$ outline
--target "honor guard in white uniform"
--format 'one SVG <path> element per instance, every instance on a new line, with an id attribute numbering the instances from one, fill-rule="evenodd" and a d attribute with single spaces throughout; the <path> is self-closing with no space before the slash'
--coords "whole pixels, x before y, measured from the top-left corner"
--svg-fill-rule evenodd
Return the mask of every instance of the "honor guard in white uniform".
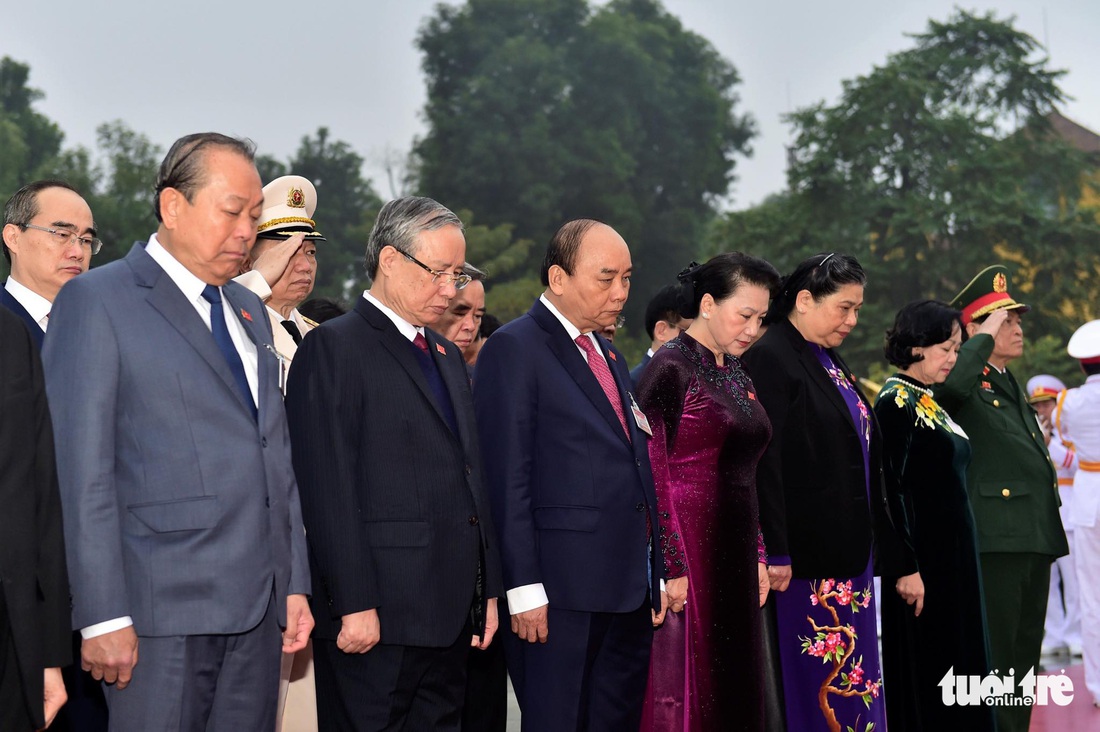
<path id="1" fill-rule="evenodd" d="M 1086 685 L 1095 705 L 1100 706 L 1100 584 L 1097 580 L 1100 575 L 1100 320 L 1094 320 L 1080 327 L 1071 338 L 1067 348 L 1069 355 L 1078 359 L 1087 377 L 1084 385 L 1064 392 L 1058 403 L 1055 422 L 1065 442 L 1075 450 L 1079 468 L 1074 481 L 1071 520 L 1074 526 L 1074 541 L 1072 549 L 1076 556 L 1076 565 L 1079 577 L 1080 606 Z"/>
<path id="2" fill-rule="evenodd" d="M 1051 460 L 1057 470 L 1059 496 L 1061 501 L 1060 514 L 1070 547 L 1070 554 L 1056 559 L 1052 567 L 1043 644 L 1044 655 L 1082 655 L 1077 572 L 1075 566 L 1076 555 L 1073 546 L 1073 526 L 1070 520 L 1074 475 L 1078 469 L 1075 451 L 1064 443 L 1053 421 L 1057 400 L 1065 390 L 1064 382 L 1053 376 L 1044 374 L 1032 377 L 1027 383 L 1026 389 L 1029 401 L 1039 415 L 1040 425 L 1048 441 L 1047 445 Z"/>
<path id="3" fill-rule="evenodd" d="M 235 279 L 258 295 L 265 303 L 273 334 L 274 353 L 270 356 L 280 359 L 280 387 L 285 396 L 287 374 L 302 338 L 319 324 L 301 315 L 297 308 L 312 292 L 318 270 L 317 243 L 326 240 L 316 229 L 313 216 L 317 206 L 317 193 L 314 185 L 304 177 L 289 174 L 273 180 L 263 188 L 264 200 L 256 241 L 243 273 Z M 291 657 L 284 656 L 280 679 L 276 732 L 313 732 L 317 730 L 316 699 L 311 644 Z"/>

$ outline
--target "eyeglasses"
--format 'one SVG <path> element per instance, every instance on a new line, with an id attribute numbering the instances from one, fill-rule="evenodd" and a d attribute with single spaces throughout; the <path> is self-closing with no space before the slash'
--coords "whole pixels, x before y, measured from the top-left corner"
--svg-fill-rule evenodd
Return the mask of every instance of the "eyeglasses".
<path id="1" fill-rule="evenodd" d="M 89 249 L 92 255 L 98 254 L 102 247 L 102 240 L 92 237 L 81 237 L 77 233 L 63 229 L 49 228 L 27 223 L 18 225 L 24 229 L 32 229 L 48 233 L 54 237 L 60 246 L 68 246 L 78 242 L 83 247 Z"/>
<path id="2" fill-rule="evenodd" d="M 463 273 L 456 274 L 451 272 L 433 270 L 432 269 L 409 254 L 404 252 L 399 252 L 408 260 L 417 265 L 432 275 L 432 283 L 444 285 L 453 283 L 456 289 L 460 290 L 467 286 L 473 279 L 470 275 Z"/>

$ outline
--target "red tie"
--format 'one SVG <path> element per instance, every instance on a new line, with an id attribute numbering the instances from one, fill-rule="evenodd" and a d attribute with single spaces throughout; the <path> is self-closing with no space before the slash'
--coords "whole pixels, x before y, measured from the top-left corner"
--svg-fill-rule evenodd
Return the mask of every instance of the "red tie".
<path id="1" fill-rule="evenodd" d="M 576 344 L 587 354 L 588 365 L 599 383 L 616 414 L 629 440 L 629 434 L 622 403 L 615 381 L 603 356 L 596 348 L 589 336 L 582 334 L 575 339 Z"/>
<path id="2" fill-rule="evenodd" d="M 424 335 L 424 334 L 418 331 L 416 335 L 413 340 L 413 344 L 421 350 L 426 354 L 429 352 L 428 344 Z"/>

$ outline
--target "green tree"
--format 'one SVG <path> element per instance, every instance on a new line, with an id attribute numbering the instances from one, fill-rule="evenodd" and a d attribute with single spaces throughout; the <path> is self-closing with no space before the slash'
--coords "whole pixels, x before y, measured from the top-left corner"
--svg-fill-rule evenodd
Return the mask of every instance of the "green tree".
<path id="1" fill-rule="evenodd" d="M 1063 72 L 1049 69 L 1034 39 L 994 16 L 958 11 L 946 22 L 931 21 L 926 32 L 913 36 L 914 47 L 891 56 L 865 76 L 844 82 L 841 100 L 832 107 L 821 102 L 790 115 L 795 134 L 787 196 L 733 216 L 711 230 L 712 246 L 725 237 L 731 248 L 749 247 L 786 269 L 801 257 L 820 251 L 842 250 L 857 255 L 869 273 L 863 320 L 844 348 L 848 358 L 864 374 L 880 359 L 883 334 L 897 310 L 908 301 L 929 296 L 949 300 L 982 268 L 999 260 L 1016 268 L 1015 295 L 1036 306 L 1025 323 L 1033 337 L 1048 334 L 1063 340 L 1074 326 L 1065 315 L 1069 304 L 1085 301 L 1085 310 L 1096 312 L 1100 290 L 1090 284 L 1099 273 L 1097 255 L 1098 234 L 1095 213 L 1078 206 L 1080 184 L 1091 163 L 1050 131 L 1049 117 L 1064 97 L 1057 83 Z"/>
<path id="2" fill-rule="evenodd" d="M 33 109 L 33 103 L 45 97 L 42 92 L 27 85 L 31 68 L 6 56 L 0 59 L 0 196 L 4 201 L 23 184 L 41 177 L 41 170 L 60 153 L 63 135 L 57 124 Z"/>
<path id="3" fill-rule="evenodd" d="M 749 118 L 736 114 L 738 73 L 706 40 L 686 29 L 655 0 L 615 0 L 594 10 L 586 0 L 472 0 L 460 6 L 440 5 L 418 36 L 428 82 L 427 135 L 416 143 L 420 191 L 451 206 L 473 210 L 490 227 L 512 222 L 517 236 L 544 243 L 564 220 L 585 216 L 606 220 L 629 241 L 638 271 L 628 307 L 638 324 L 648 296 L 674 276 L 696 252 L 704 226 L 713 215 L 712 203 L 729 190 L 735 155 L 745 153 L 754 128 Z M 542 249 L 529 255 L 525 277 L 536 271 Z"/>
<path id="4" fill-rule="evenodd" d="M 474 224 L 474 215 L 465 209 L 456 213 L 465 224 L 466 260 L 487 273 L 486 292 L 487 311 L 506 322 L 526 312 L 530 308 L 532 301 L 544 290 L 536 271 L 533 275 L 526 266 L 530 255 L 534 248 L 534 242 L 529 239 L 516 239 L 513 235 L 514 226 L 509 223 L 491 227 L 481 224 Z"/>

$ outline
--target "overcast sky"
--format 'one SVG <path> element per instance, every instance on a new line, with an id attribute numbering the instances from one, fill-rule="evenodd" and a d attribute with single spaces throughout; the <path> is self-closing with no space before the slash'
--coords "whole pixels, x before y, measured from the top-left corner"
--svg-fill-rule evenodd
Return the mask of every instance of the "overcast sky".
<path id="1" fill-rule="evenodd" d="M 325 125 L 336 139 L 348 141 L 371 165 L 367 171 L 384 199 L 390 192 L 378 164 L 387 149 L 403 153 L 421 132 L 425 88 L 414 38 L 421 23 L 437 3 L 432 0 L 333 2 L 329 0 L 267 0 L 263 3 L 199 0 L 173 4 L 144 0 L 112 0 L 106 3 L 41 0 L 0 0 L 5 29 L 0 52 L 31 66 L 30 85 L 47 93 L 37 108 L 61 126 L 68 145 L 94 146 L 95 127 L 117 118 L 165 148 L 180 135 L 208 129 L 251 137 L 263 152 L 285 159 L 297 149 L 300 138 Z M 843 80 L 867 73 L 889 54 L 912 45 L 904 34 L 924 31 L 928 19 L 946 20 L 956 4 L 950 0 L 899 2 L 782 0 L 770 3 L 727 0 L 665 0 L 665 6 L 690 29 L 708 38 L 742 75 L 740 112 L 749 111 L 759 124 L 752 159 L 738 159 L 732 197 L 734 209 L 754 204 L 785 186 L 785 146 L 792 138 L 780 115 L 819 100 L 837 101 Z M 1100 32 L 1100 3 L 1078 0 L 999 0 L 959 4 L 974 11 L 995 10 L 999 17 L 1016 16 L 1017 26 L 1048 46 L 1052 67 L 1068 70 L 1062 88 L 1073 98 L 1062 112 L 1089 128 L 1100 131 L 1100 86 L 1094 78 Z"/>

